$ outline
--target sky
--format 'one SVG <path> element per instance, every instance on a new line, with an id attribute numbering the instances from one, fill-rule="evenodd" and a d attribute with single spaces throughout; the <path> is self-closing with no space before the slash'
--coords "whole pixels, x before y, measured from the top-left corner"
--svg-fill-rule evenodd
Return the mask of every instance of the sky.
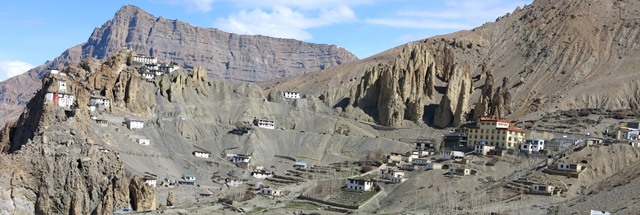
<path id="1" fill-rule="evenodd" d="M 68 0 L 45 1 L 37 0 L 4 1 L 0 11 L 0 59 L 0 81 L 15 76 L 56 57 L 69 48 L 87 41 L 93 30 L 112 18 L 116 11 L 124 5 L 135 5 L 155 16 L 180 20 L 199 27 L 214 28 L 238 34 L 261 35 L 296 39 L 314 43 L 333 44 L 346 48 L 361 59 L 405 43 L 447 33 L 474 28 L 512 11 L 518 6 L 530 4 L 533 0 L 128 0 L 110 0 L 106 1 Z"/>

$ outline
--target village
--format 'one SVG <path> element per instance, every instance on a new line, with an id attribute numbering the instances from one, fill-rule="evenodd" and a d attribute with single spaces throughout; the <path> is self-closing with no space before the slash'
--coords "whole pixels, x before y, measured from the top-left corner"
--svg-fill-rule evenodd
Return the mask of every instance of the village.
<path id="1" fill-rule="evenodd" d="M 580 173 L 590 166 L 587 162 L 568 161 L 566 157 L 586 147 L 606 147 L 612 144 L 622 144 L 639 147 L 640 121 L 630 121 L 605 132 L 599 137 L 589 134 L 568 133 L 564 131 L 526 129 L 516 126 L 519 122 L 510 122 L 505 119 L 493 117 L 482 117 L 441 135 L 441 139 L 398 139 L 412 146 L 412 151 L 388 153 L 378 152 L 365 158 L 326 165 L 310 163 L 304 158 L 293 156 L 277 155 L 280 164 L 274 165 L 255 162 L 252 154 L 235 153 L 236 147 L 227 148 L 218 156 L 203 147 L 192 144 L 192 159 L 203 161 L 208 166 L 232 166 L 227 174 L 213 174 L 210 178 L 197 171 L 186 171 L 179 174 L 169 174 L 150 169 L 139 174 L 146 184 L 168 192 L 188 186 L 191 193 L 184 196 L 200 199 L 216 196 L 217 191 L 234 190 L 233 195 L 226 194 L 221 200 L 226 207 L 242 210 L 232 206 L 234 201 L 246 201 L 259 195 L 271 198 L 291 198 L 337 212 L 346 212 L 364 208 L 385 190 L 394 189 L 403 183 L 409 182 L 421 174 L 428 174 L 452 180 L 468 177 L 484 180 L 489 177 L 483 171 L 501 161 L 529 162 L 528 171 L 493 179 L 504 181 L 503 186 L 515 196 L 522 194 L 565 197 L 570 188 L 570 181 L 548 177 L 553 175 L 579 179 Z M 146 121 L 152 119 L 110 114 L 111 100 L 96 91 L 90 98 L 87 107 L 96 126 L 100 128 L 113 128 L 128 138 L 128 142 L 139 147 L 151 147 L 154 143 L 146 135 Z M 44 98 L 45 104 L 62 108 L 70 112 L 82 107 L 78 107 L 65 73 L 51 69 L 48 75 L 55 83 L 48 88 Z M 141 55 L 134 55 L 133 60 L 143 78 L 149 81 L 176 71 L 181 68 L 173 63 L 166 64 L 158 63 L 157 59 Z M 254 121 L 230 130 L 228 134 L 240 136 L 251 136 L 257 128 L 276 131 L 286 129 L 277 127 L 276 120 L 254 115 Z M 286 100 L 298 100 L 305 98 L 297 92 L 283 92 L 282 97 Z M 113 152 L 134 155 L 138 154 L 119 151 L 118 147 L 103 146 L 101 150 L 104 154 Z M 335 134 L 348 135 L 348 129 L 342 129 Z M 215 185 L 205 185 L 212 181 Z"/>

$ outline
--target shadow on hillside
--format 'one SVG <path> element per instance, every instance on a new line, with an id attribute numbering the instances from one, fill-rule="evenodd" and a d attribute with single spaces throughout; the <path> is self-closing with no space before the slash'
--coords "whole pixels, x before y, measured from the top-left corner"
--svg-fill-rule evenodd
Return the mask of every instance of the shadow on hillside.
<path id="1" fill-rule="evenodd" d="M 424 109 L 423 118 L 424 123 L 425 123 L 430 127 L 434 127 L 434 118 L 435 112 L 438 106 L 438 104 L 428 104 L 430 105 L 425 105 Z"/>

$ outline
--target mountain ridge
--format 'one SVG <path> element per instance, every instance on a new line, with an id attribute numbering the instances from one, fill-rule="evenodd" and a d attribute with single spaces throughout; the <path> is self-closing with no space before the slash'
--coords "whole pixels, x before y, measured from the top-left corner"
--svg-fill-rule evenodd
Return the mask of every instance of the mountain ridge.
<path id="1" fill-rule="evenodd" d="M 199 66 L 206 68 L 212 78 L 249 82 L 261 81 L 281 77 L 292 76 L 329 68 L 350 61 L 357 60 L 356 56 L 344 49 L 334 45 L 315 44 L 289 39 L 282 39 L 263 36 L 251 36 L 228 33 L 216 29 L 196 27 L 181 21 L 155 17 L 136 6 L 126 5 L 116 12 L 113 18 L 95 29 L 87 41 L 66 50 L 58 57 L 23 74 L 0 83 L 0 124 L 15 118 L 40 84 L 40 80 L 48 69 L 61 69 L 71 64 L 80 62 L 82 59 L 93 58 L 103 61 L 126 46 L 133 51 L 158 58 L 162 62 L 175 62 L 182 66 L 194 67 Z"/>
<path id="2" fill-rule="evenodd" d="M 474 107 L 479 103 L 487 73 L 491 73 L 495 80 L 505 80 L 510 82 L 508 91 L 502 90 L 500 95 L 508 95 L 511 104 L 495 101 L 488 104 L 499 105 L 505 114 L 498 116 L 511 118 L 532 117 L 543 112 L 584 107 L 613 109 L 636 108 L 640 106 L 640 89 L 634 80 L 638 78 L 634 68 L 640 68 L 638 59 L 640 39 L 638 19 L 624 19 L 623 16 L 640 17 L 640 3 L 616 0 L 575 2 L 537 0 L 530 4 L 471 30 L 457 32 L 412 42 L 360 61 L 312 74 L 308 74 L 278 83 L 264 84 L 265 88 L 277 88 L 281 90 L 298 90 L 326 98 L 327 104 L 340 106 L 363 120 L 381 122 L 385 125 L 400 126 L 405 119 L 420 123 L 436 124 L 440 127 L 455 126 L 476 116 L 488 114 Z M 406 91 L 402 87 L 382 88 L 394 84 L 378 80 L 378 76 L 367 76 L 364 71 L 373 70 L 381 65 L 391 66 L 386 80 L 407 81 L 403 77 L 418 75 L 425 79 L 434 73 L 437 78 L 427 91 L 436 90 L 437 94 L 430 96 L 425 94 L 402 101 L 396 100 L 395 96 L 405 99 Z M 450 85 L 456 89 L 468 81 L 449 83 L 454 68 L 463 68 L 465 64 L 470 67 L 459 75 L 470 74 L 474 91 L 458 95 L 449 95 L 446 90 Z M 358 89 L 389 90 L 396 92 L 388 95 L 377 94 L 368 98 L 380 97 L 364 105 L 353 101 L 358 99 Z M 424 120 L 398 114 L 390 121 L 381 116 L 413 111 L 417 105 L 429 107 Z M 397 64 L 399 61 L 411 64 L 426 62 L 425 66 L 416 69 Z M 443 107 L 456 102 L 446 110 L 436 111 L 437 107 Z M 501 101 L 507 101 L 502 97 L 490 96 Z M 344 101 L 349 101 L 347 107 L 339 104 Z M 491 92 L 495 92 L 500 86 L 496 85 Z M 503 110 L 502 106 L 512 107 L 508 110 Z M 442 97 L 447 97 L 449 101 L 443 102 Z M 595 92 L 589 89 L 602 89 Z M 327 90 L 324 86 L 333 86 Z M 408 82 L 412 85 L 419 82 Z"/>

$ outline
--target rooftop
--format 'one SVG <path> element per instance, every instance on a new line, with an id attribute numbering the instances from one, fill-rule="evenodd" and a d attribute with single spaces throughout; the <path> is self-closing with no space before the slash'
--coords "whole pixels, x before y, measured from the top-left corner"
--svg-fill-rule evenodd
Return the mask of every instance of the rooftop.
<path id="1" fill-rule="evenodd" d="M 503 118 L 487 117 L 480 117 L 479 120 L 481 122 L 503 122 L 508 123 L 510 122 Z"/>

